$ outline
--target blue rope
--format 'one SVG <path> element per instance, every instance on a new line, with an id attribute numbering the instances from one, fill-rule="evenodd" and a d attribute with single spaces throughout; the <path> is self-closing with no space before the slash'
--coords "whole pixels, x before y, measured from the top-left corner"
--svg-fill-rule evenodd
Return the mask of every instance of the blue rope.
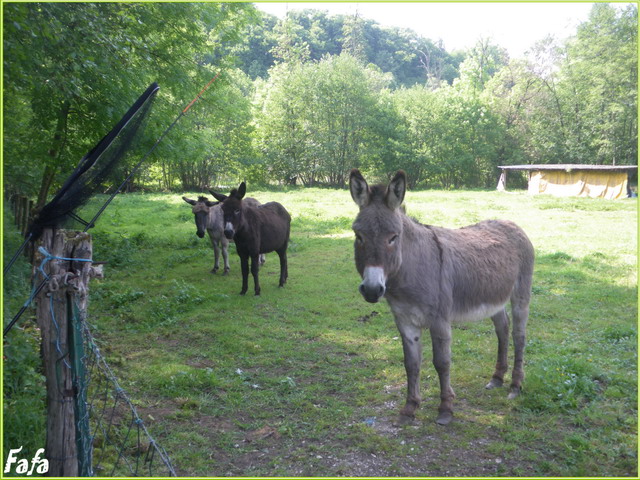
<path id="1" fill-rule="evenodd" d="M 40 246 L 37 250 L 44 256 L 43 260 L 38 268 L 43 277 L 45 282 L 49 281 L 50 277 L 44 272 L 44 267 L 49 261 L 54 260 L 74 261 L 85 262 L 92 262 L 92 259 L 72 258 L 63 257 L 55 256 L 49 253 L 44 247 Z M 31 305 L 35 297 L 39 293 L 39 289 L 34 285 L 34 287 L 31 294 L 26 301 L 22 307 L 26 308 Z"/>
<path id="2" fill-rule="evenodd" d="M 38 268 L 45 278 L 45 279 L 49 279 L 48 275 L 43 270 L 44 266 L 51 260 L 77 261 L 82 262 L 92 262 L 92 259 L 71 258 L 55 256 L 49 253 L 44 247 L 40 246 L 38 250 L 44 257 L 43 261 Z"/>

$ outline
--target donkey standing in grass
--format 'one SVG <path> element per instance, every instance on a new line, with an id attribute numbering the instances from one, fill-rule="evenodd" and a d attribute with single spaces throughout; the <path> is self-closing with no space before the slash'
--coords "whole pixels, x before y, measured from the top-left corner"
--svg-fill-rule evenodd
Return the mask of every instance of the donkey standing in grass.
<path id="1" fill-rule="evenodd" d="M 183 196 L 183 200 L 191 205 L 194 216 L 197 229 L 196 234 L 199 238 L 203 238 L 205 234 L 205 229 L 208 234 L 214 250 L 214 265 L 210 273 L 216 273 L 219 269 L 219 258 L 221 249 L 224 265 L 224 271 L 223 275 L 227 275 L 230 269 L 228 258 L 228 249 L 229 241 L 224 234 L 224 226 L 222 209 L 219 202 L 212 202 L 203 196 L 199 196 L 197 200 L 190 199 Z M 253 206 L 259 206 L 261 202 L 252 198 L 246 198 L 244 201 Z M 261 264 L 264 263 L 264 256 L 261 256 Z"/>
<path id="2" fill-rule="evenodd" d="M 249 258 L 251 258 L 251 271 L 254 281 L 255 295 L 260 295 L 259 274 L 259 255 L 276 251 L 280 259 L 280 275 L 279 286 L 283 287 L 288 277 L 287 250 L 290 232 L 291 217 L 284 207 L 276 202 L 271 202 L 258 206 L 250 206 L 244 198 L 246 191 L 246 185 L 243 181 L 238 189 L 233 189 L 228 197 L 219 193 L 211 192 L 217 200 L 222 202 L 221 206 L 224 219 L 224 233 L 227 239 L 234 239 L 236 246 L 236 250 L 241 260 L 241 266 L 243 281 L 240 294 L 245 295 L 248 289 Z"/>
<path id="3" fill-rule="evenodd" d="M 509 320 L 505 306 L 511 301 L 515 355 L 509 398 L 514 398 L 519 394 L 524 376 L 523 358 L 534 262 L 533 246 L 523 231 L 511 221 L 492 220 L 455 230 L 420 224 L 406 216 L 402 208 L 407 182 L 405 172 L 398 171 L 388 186 L 378 185 L 370 187 L 359 171 L 355 168 L 350 174 L 350 189 L 353 200 L 361 208 L 353 226 L 355 234 L 355 266 L 363 279 L 359 289 L 366 301 L 374 303 L 384 296 L 388 302 L 401 335 L 408 383 L 406 404 L 400 411 L 399 423 L 411 423 L 421 400 L 419 382 L 422 354 L 421 334 L 424 327 L 430 330 L 434 365 L 440 380 L 440 403 L 437 424 L 445 425 L 452 421 L 454 392 L 450 385 L 451 339 L 451 322 L 477 320 L 491 316 L 498 338 L 498 352 L 495 373 L 485 388 L 489 389 L 502 386 L 504 375 L 508 368 L 507 360 Z"/>
<path id="4" fill-rule="evenodd" d="M 199 196 L 197 200 L 190 199 L 183 196 L 183 200 L 191 205 L 194 216 L 197 229 L 196 234 L 199 238 L 203 238 L 206 230 L 208 234 L 214 251 L 214 265 L 210 273 L 216 273 L 219 268 L 219 257 L 221 248 L 224 264 L 224 275 L 228 274 L 230 269 L 228 259 L 228 249 L 229 241 L 223 234 L 224 227 L 222 210 L 218 202 L 212 202 L 203 196 Z"/>

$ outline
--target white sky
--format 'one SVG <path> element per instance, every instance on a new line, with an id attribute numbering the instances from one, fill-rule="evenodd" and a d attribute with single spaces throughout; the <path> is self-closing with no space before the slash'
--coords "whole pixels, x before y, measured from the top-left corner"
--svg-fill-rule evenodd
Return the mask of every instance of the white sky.
<path id="1" fill-rule="evenodd" d="M 492 42 L 507 49 L 511 57 L 520 57 L 539 40 L 551 34 L 559 39 L 563 39 L 575 33 L 577 25 L 586 20 L 593 4 L 584 2 L 561 2 L 539 3 L 509 2 L 491 3 L 482 2 L 462 3 L 374 2 L 366 3 L 272 2 L 255 2 L 256 7 L 261 10 L 283 18 L 287 11 L 298 10 L 309 8 L 327 11 L 331 14 L 358 14 L 362 17 L 373 20 L 382 25 L 408 28 L 433 41 L 443 40 L 445 49 L 449 52 L 470 47 L 480 38 L 490 38 Z M 629 4 L 616 4 L 621 7 Z"/>

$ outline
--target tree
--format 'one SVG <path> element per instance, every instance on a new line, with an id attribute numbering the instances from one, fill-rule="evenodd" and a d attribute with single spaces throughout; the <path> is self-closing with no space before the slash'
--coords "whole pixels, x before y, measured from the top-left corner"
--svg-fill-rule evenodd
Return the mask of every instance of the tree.
<path id="1" fill-rule="evenodd" d="M 562 68 L 562 93 L 572 118 L 571 142 L 567 147 L 578 150 L 584 157 L 580 160 L 586 163 L 607 164 L 631 164 L 637 162 L 637 72 L 638 66 L 637 43 L 637 5 L 629 5 L 619 11 L 607 4 L 594 4 L 587 21 L 578 27 L 577 36 L 567 45 L 567 59 Z"/>
<path id="2" fill-rule="evenodd" d="M 350 55 L 327 56 L 319 62 L 299 63 L 291 65 L 279 65 L 272 70 L 270 82 L 265 85 L 264 101 L 257 121 L 260 149 L 264 154 L 274 176 L 285 183 L 299 179 L 304 185 L 313 185 L 320 182 L 336 185 L 343 185 L 348 171 L 364 162 L 370 153 L 381 145 L 377 132 L 380 125 L 377 121 L 379 110 L 378 96 L 390 79 L 378 71 L 366 68 Z"/>
<path id="3" fill-rule="evenodd" d="M 530 158 L 539 163 L 629 164 L 635 162 L 637 157 L 637 9 L 635 5 L 618 10 L 606 4 L 595 4 L 588 20 L 578 27 L 577 35 L 562 45 L 550 38 L 542 40 L 531 50 L 529 68 L 540 87 L 536 92 L 526 111 L 528 136 L 526 147 Z"/>
<path id="4" fill-rule="evenodd" d="M 418 83 L 423 84 L 427 78 L 433 79 L 451 84 L 458 75 L 458 68 L 464 57 L 463 53 L 448 54 L 442 46 L 422 37 L 408 29 L 382 27 L 374 21 L 351 15 L 330 15 L 325 11 L 307 9 L 300 11 L 292 11 L 287 14 L 287 21 L 291 22 L 290 38 L 294 43 L 307 46 L 309 60 L 320 61 L 325 55 L 337 55 L 343 52 L 356 57 L 363 63 L 375 65 L 383 71 L 395 75 L 395 86 L 410 86 Z M 279 41 L 278 22 L 275 16 L 261 13 L 261 25 L 249 25 L 242 34 L 239 45 L 227 45 L 226 50 L 237 58 L 237 66 L 254 79 L 260 77 L 266 80 L 268 71 L 276 61 L 272 53 Z"/>
<path id="5" fill-rule="evenodd" d="M 77 162 L 116 122 L 144 89 L 154 80 L 161 85 L 164 102 L 156 102 L 156 112 L 165 119 L 175 116 L 176 104 L 193 96 L 212 75 L 210 69 L 205 67 L 204 54 L 220 41 L 230 41 L 242 25 L 250 19 L 251 7 L 242 4 L 110 3 L 93 3 L 69 4 L 55 3 L 22 3 L 4 4 L 4 89 L 5 95 L 4 118 L 15 118 L 26 113 L 28 121 L 11 121 L 6 125 L 16 130 L 5 130 L 5 138 L 20 138 L 20 146 L 15 140 L 5 143 L 5 160 L 9 182 L 14 174 L 23 182 L 33 181 L 33 176 L 18 173 L 28 157 L 31 171 L 37 171 L 40 178 L 39 185 L 25 185 L 25 193 L 37 193 L 39 206 L 44 204 L 51 187 L 65 177 Z M 156 123 L 149 126 L 157 131 L 161 127 Z"/>
<path id="6" fill-rule="evenodd" d="M 467 91 L 448 86 L 435 90 L 419 86 L 408 89 L 400 89 L 393 95 L 403 124 L 405 150 L 402 156 L 402 167 L 408 172 L 412 187 L 420 184 L 448 188 L 491 186 L 494 181 L 497 158 L 496 147 L 503 132 L 498 118 L 491 110 L 484 99 L 471 94 Z"/>
<path id="7" fill-rule="evenodd" d="M 457 81 L 459 88 L 466 88 L 470 90 L 475 94 L 480 94 L 484 89 L 486 84 L 497 71 L 508 63 L 508 55 L 505 49 L 491 43 L 489 39 L 484 38 L 477 41 L 475 45 L 467 52 L 466 57 L 460 66 L 460 77 Z"/>
<path id="8" fill-rule="evenodd" d="M 168 190 L 175 188 L 177 182 L 182 190 L 203 191 L 220 184 L 223 179 L 235 181 L 244 167 L 252 161 L 254 155 L 252 143 L 252 107 L 250 103 L 252 84 L 245 74 L 237 70 L 225 72 L 226 82 L 220 85 L 213 96 L 201 105 L 194 108 L 188 121 L 177 124 L 171 138 L 179 138 L 180 142 L 165 142 L 158 147 L 158 156 L 161 160 L 159 182 L 163 189 Z"/>
<path id="9" fill-rule="evenodd" d="M 512 60 L 490 79 L 485 88 L 484 97 L 490 109 L 499 120 L 503 133 L 497 138 L 496 153 L 496 165 L 509 165 L 533 163 L 535 157 L 536 143 L 532 140 L 531 129 L 533 120 L 532 115 L 545 93 L 542 83 L 538 77 L 533 73 L 531 65 L 527 60 Z"/>
<path id="10" fill-rule="evenodd" d="M 365 28 L 363 20 L 357 15 L 347 17 L 342 28 L 344 36 L 342 44 L 342 52 L 349 54 L 364 64 L 367 59 L 365 49 L 366 49 Z"/>

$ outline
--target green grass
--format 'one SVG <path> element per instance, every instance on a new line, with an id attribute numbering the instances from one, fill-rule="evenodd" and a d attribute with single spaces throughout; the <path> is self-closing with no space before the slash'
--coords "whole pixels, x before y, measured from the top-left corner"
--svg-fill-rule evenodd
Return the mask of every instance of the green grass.
<path id="1" fill-rule="evenodd" d="M 27 310 L 24 314 L 18 327 L 14 327 L 3 342 L 3 406 L 4 462 L 10 450 L 23 447 L 19 458 L 33 458 L 37 450 L 45 446 L 46 395 L 39 354 L 40 335 L 33 319 L 35 312 Z M 3 311 L 4 325 L 8 324 L 30 295 L 30 266 L 22 255 L 4 278 L 3 287 Z M 4 266 L 9 261 L 22 242 L 21 236 L 15 229 L 9 208 L 5 205 L 3 221 L 4 233 Z"/>
<path id="2" fill-rule="evenodd" d="M 437 377 L 426 347 L 422 383 L 423 403 L 414 426 L 396 428 L 391 425 L 404 399 L 405 378 L 400 341 L 386 303 L 368 305 L 357 292 L 359 278 L 354 266 L 351 225 L 357 211 L 347 190 L 295 189 L 284 192 L 250 191 L 260 201 L 278 201 L 288 208 L 293 218 L 289 260 L 289 279 L 285 288 L 278 288 L 278 259 L 271 253 L 260 273 L 262 296 L 240 296 L 239 260 L 232 245 L 230 276 L 210 275 L 214 255 L 207 240 L 198 240 L 189 206 L 177 195 L 153 194 L 119 196 L 94 228 L 94 260 L 107 261 L 105 280 L 92 281 L 89 317 L 104 353 L 152 434 L 169 454 L 179 475 L 199 476 L 364 475 L 387 476 L 637 476 L 637 215 L 635 202 L 556 198 L 492 192 L 408 192 L 406 199 L 408 213 L 423 222 L 455 228 L 489 218 L 511 219 L 525 229 L 535 246 L 537 257 L 526 356 L 524 392 L 518 400 L 506 401 L 506 390 L 485 391 L 483 387 L 493 371 L 497 344 L 490 320 L 454 327 L 452 383 L 457 395 L 454 423 L 444 429 L 434 424 L 438 397 Z"/>

